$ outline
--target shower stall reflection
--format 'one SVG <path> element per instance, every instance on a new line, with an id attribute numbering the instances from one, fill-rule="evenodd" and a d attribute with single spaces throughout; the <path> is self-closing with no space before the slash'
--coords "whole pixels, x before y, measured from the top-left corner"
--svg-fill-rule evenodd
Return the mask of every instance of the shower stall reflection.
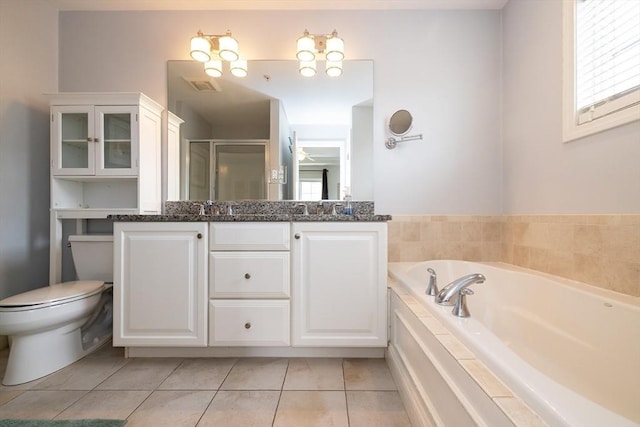
<path id="1" fill-rule="evenodd" d="M 191 140 L 189 143 L 188 200 L 245 200 L 249 199 L 258 200 L 268 199 L 267 185 L 268 181 L 267 176 L 268 167 L 267 148 L 268 141 L 259 140 L 239 141 L 217 140 Z"/>

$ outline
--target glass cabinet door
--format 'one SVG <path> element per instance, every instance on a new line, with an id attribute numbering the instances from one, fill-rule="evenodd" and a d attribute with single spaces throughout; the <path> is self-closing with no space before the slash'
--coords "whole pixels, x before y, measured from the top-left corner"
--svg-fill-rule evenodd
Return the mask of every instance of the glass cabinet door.
<path id="1" fill-rule="evenodd" d="M 137 171 L 138 123 L 136 119 L 138 110 L 136 106 L 61 106 L 52 108 L 53 174 L 58 175 L 127 175 L 135 175 Z"/>
<path id="2" fill-rule="evenodd" d="M 111 175 L 134 174 L 137 169 L 136 147 L 137 141 L 135 137 L 137 133 L 137 124 L 136 117 L 137 107 L 96 107 L 96 113 L 99 126 L 99 157 L 97 160 L 97 167 L 96 174 L 103 175 Z"/>
<path id="3" fill-rule="evenodd" d="M 54 173 L 64 175 L 81 175 L 93 173 L 95 153 L 93 137 L 93 115 L 89 107 L 58 107 L 53 109 L 52 124 L 52 140 L 54 145 L 53 156 L 53 163 Z"/>

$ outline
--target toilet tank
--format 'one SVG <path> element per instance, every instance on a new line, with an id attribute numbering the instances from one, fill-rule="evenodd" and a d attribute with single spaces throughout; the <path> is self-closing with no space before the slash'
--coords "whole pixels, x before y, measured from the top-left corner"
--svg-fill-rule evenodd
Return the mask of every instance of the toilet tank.
<path id="1" fill-rule="evenodd" d="M 68 238 L 71 248 L 73 261 L 77 275 L 79 280 L 99 280 L 107 282 L 113 282 L 113 235 L 72 235 Z"/>

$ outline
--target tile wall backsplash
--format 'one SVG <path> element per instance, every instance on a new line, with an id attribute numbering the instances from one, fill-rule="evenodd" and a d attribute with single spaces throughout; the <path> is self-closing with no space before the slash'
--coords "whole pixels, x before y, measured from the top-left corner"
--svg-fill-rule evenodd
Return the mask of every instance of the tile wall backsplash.
<path id="1" fill-rule="evenodd" d="M 418 261 L 434 259 L 459 259 L 471 261 L 501 261 L 504 224 L 501 216 L 410 216 L 392 215 L 393 219 L 388 224 L 388 242 L 389 247 L 388 258 L 390 262 L 399 261 Z"/>
<path id="2" fill-rule="evenodd" d="M 459 259 L 473 261 L 501 261 L 571 279 L 634 296 L 640 296 L 640 215 L 528 215 L 506 216 L 406 216 L 394 215 L 389 224 L 389 261 L 419 261 L 433 259 Z"/>

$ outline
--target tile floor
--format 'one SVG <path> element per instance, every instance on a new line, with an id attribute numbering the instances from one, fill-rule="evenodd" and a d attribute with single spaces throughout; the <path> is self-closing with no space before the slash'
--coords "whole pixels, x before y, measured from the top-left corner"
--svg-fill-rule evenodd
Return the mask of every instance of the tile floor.
<path id="1" fill-rule="evenodd" d="M 124 359 L 122 349 L 106 346 L 70 366 L 39 380 L 13 387 L 0 386 L 0 418 L 35 419 L 65 419 L 104 418 L 127 419 L 127 427 L 148 426 L 203 426 L 270 426 L 278 427 L 331 426 L 402 427 L 411 425 L 384 359 L 279 358 L 197 359 L 166 358 L 158 359 L 137 358 Z M 8 353 L 5 349 L 0 354 L 0 376 L 4 371 Z"/>

